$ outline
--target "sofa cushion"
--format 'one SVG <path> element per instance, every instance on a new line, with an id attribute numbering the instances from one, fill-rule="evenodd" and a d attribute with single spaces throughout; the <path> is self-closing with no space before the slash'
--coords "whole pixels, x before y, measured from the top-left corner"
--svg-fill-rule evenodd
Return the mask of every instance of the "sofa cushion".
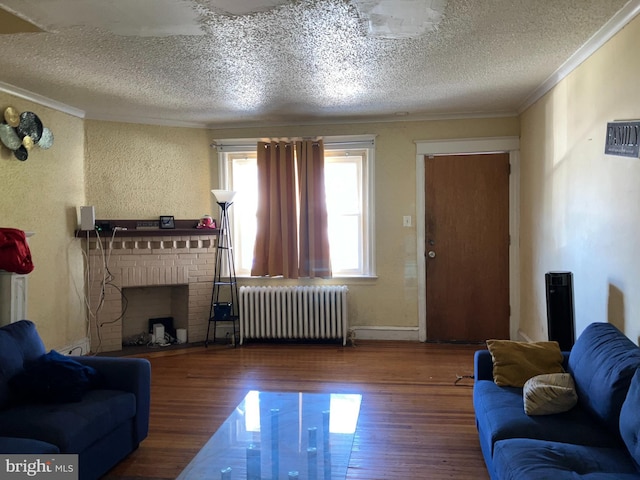
<path id="1" fill-rule="evenodd" d="M 10 403 L 10 388 L 8 384 L 9 380 L 23 369 L 25 362 L 34 360 L 46 352 L 43 344 L 32 321 L 22 320 L 4 326 L 0 328 L 0 409 L 4 408 Z"/>
<path id="2" fill-rule="evenodd" d="M 98 373 L 94 368 L 82 364 L 53 350 L 41 356 L 34 361 L 28 362 L 23 370 L 9 380 L 9 384 L 15 395 L 20 401 L 27 403 L 55 403 L 78 402 L 87 391 L 98 384 Z"/>
<path id="3" fill-rule="evenodd" d="M 522 387 L 527 380 L 536 375 L 552 373 L 564 373 L 563 356 L 557 342 L 521 342 L 505 340 L 487 340 L 486 343 L 493 360 L 493 378 L 496 384 L 501 386 Z"/>
<path id="4" fill-rule="evenodd" d="M 48 404 L 38 404 L 15 406 L 0 412 L 0 435 L 33 438 L 56 445 L 62 453 L 80 453 L 97 440 L 103 437 L 134 416 L 136 412 L 135 396 L 130 393 L 112 390 L 91 390 L 85 394 L 81 401 L 76 403 Z"/>
<path id="5" fill-rule="evenodd" d="M 544 415 L 561 413 L 571 409 L 577 404 L 577 395 L 575 389 L 575 385 L 570 374 L 565 373 L 539 375 L 531 378 L 524 384 L 523 391 L 524 410 L 527 415 Z"/>
<path id="6" fill-rule="evenodd" d="M 629 452 L 639 466 L 640 464 L 640 416 L 638 412 L 640 408 L 640 368 L 635 373 L 630 386 L 628 393 L 621 409 L 620 418 L 620 432 L 624 442 Z"/>
<path id="7" fill-rule="evenodd" d="M 586 446 L 527 439 L 513 439 L 497 442 L 494 451 L 494 468 L 498 478 L 502 480 L 538 480 L 542 479 L 563 480 L 640 480 L 640 474 L 631 458 L 624 449 L 591 447 Z"/>
<path id="8" fill-rule="evenodd" d="M 619 432 L 619 418 L 621 406 L 624 401 L 632 378 L 636 370 L 640 365 L 640 349 L 613 325 L 606 323 L 592 323 L 581 334 L 570 352 L 568 368 L 574 379 L 578 396 L 578 402 L 588 410 L 598 419 L 605 423 L 612 432 Z"/>
<path id="9" fill-rule="evenodd" d="M 566 412 L 552 415 L 538 416 L 528 416 L 524 410 L 522 389 L 513 387 L 500 387 L 492 381 L 483 380 L 475 382 L 473 397 L 476 419 L 481 443 L 491 448 L 499 440 L 514 438 L 528 438 L 603 447 L 624 448 L 621 439 L 599 423 L 594 421 L 590 413 L 579 405 Z"/>
<path id="10" fill-rule="evenodd" d="M 59 448 L 49 443 L 38 440 L 26 438 L 8 437 L 4 437 L 0 436 L 0 454 L 35 454 L 60 453 Z"/>

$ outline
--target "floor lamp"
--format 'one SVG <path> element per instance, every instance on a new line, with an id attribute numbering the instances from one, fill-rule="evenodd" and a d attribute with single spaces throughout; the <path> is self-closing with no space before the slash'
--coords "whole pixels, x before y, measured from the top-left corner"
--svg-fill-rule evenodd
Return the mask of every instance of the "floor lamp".
<path id="1" fill-rule="evenodd" d="M 227 322 L 231 321 L 233 326 L 233 345 L 236 346 L 236 320 L 238 320 L 238 291 L 233 252 L 229 219 L 229 210 L 236 192 L 225 190 L 211 190 L 221 210 L 221 217 L 217 244 L 210 310 L 205 346 L 208 346 L 211 323 L 213 323 L 213 343 L 216 339 L 216 327 L 218 322 L 222 321 Z"/>

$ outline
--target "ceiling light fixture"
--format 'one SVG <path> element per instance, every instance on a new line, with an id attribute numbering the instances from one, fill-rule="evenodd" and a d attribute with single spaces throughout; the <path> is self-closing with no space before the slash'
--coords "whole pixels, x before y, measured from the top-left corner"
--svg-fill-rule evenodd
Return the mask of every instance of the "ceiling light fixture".
<path id="1" fill-rule="evenodd" d="M 375 37 L 391 39 L 413 38 L 436 29 L 441 20 L 448 0 L 354 0 L 359 13 L 368 20 L 369 34 Z"/>

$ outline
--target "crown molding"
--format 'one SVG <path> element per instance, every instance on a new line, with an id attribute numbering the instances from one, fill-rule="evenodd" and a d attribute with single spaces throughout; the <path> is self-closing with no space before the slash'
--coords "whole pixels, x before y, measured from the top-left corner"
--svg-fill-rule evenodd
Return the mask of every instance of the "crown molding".
<path id="1" fill-rule="evenodd" d="M 15 86 L 0 81 L 0 91 L 49 108 L 80 118 L 84 119 L 86 115 L 84 111 L 68 105 Z"/>
<path id="2" fill-rule="evenodd" d="M 561 81 L 566 77 L 621 30 L 640 13 L 640 0 L 631 0 L 607 22 L 561 66 L 536 89 L 527 97 L 518 110 L 518 114 L 522 113 L 547 93 Z"/>
<path id="3" fill-rule="evenodd" d="M 170 120 L 152 117 L 136 116 L 131 116 L 113 115 L 96 112 L 87 112 L 85 119 L 90 120 L 123 123 L 138 124 L 155 126 L 178 127 L 189 128 L 208 129 L 207 123 L 198 122 L 174 120 Z"/>

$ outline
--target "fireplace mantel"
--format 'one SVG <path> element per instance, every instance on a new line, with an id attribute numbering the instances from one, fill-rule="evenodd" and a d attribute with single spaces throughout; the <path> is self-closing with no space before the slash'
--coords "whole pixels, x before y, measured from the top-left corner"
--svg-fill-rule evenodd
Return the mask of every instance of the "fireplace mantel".
<path id="1" fill-rule="evenodd" d="M 116 234 L 117 237 L 140 237 L 138 236 L 152 237 L 196 235 L 201 236 L 215 236 L 219 235 L 219 229 L 200 229 L 196 228 L 200 220 L 183 220 L 175 219 L 176 228 L 172 229 L 150 228 L 138 228 L 140 222 L 157 222 L 157 220 L 115 220 L 96 220 L 96 226 L 102 228 L 98 232 L 78 230 L 74 233 L 76 237 L 94 237 L 98 236 L 105 237 L 113 235 L 113 229 L 117 227 Z M 100 227 L 105 225 L 105 228 Z"/>

